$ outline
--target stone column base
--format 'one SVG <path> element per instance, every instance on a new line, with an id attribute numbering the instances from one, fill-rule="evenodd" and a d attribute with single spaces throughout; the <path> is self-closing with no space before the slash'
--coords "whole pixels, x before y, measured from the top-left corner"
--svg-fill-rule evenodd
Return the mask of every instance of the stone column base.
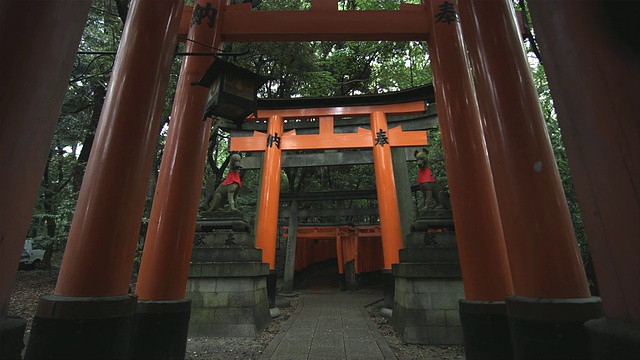
<path id="1" fill-rule="evenodd" d="M 268 264 L 264 263 L 238 262 L 231 263 L 192 264 L 188 281 L 186 297 L 192 299 L 191 318 L 189 325 L 189 336 L 204 337 L 256 337 L 269 323 L 271 319 L 267 290 Z"/>
<path id="2" fill-rule="evenodd" d="M 392 318 L 391 322 L 395 331 L 400 334 L 404 342 L 415 344 L 435 345 L 456 344 L 463 344 L 463 339 L 458 308 L 458 300 L 464 297 L 462 279 L 436 279 L 403 277 L 393 272 L 396 276 L 395 283 L 395 297 Z"/>
<path id="3" fill-rule="evenodd" d="M 382 269 L 382 276 L 384 299 L 384 307 L 388 309 L 393 309 L 394 305 L 395 281 L 394 275 L 392 274 L 391 269 Z"/>
<path id="4" fill-rule="evenodd" d="M 191 310 L 191 299 L 186 299 L 170 301 L 138 301 L 134 327 L 132 333 L 132 348 L 131 352 L 133 359 L 184 359 L 186 352 L 188 329 Z"/>
<path id="5" fill-rule="evenodd" d="M 30 336 L 25 355 L 25 360 L 48 359 L 128 359 L 130 354 L 130 343 L 131 333 L 136 307 L 137 297 L 133 295 L 127 295 L 108 297 L 69 297 L 53 295 L 49 295 L 41 298 L 34 318 Z"/>
<path id="6" fill-rule="evenodd" d="M 506 305 L 504 301 L 491 302 L 466 300 L 459 300 L 459 311 L 463 334 L 466 360 L 479 360 L 484 359 L 488 360 L 513 359 L 510 335 L 506 311 Z"/>
<path id="7" fill-rule="evenodd" d="M 615 322 L 602 318 L 587 321 L 584 325 L 587 331 L 589 337 L 591 358 L 594 360 L 617 359 L 622 360 L 640 359 L 640 324 L 634 325 Z"/>
<path id="8" fill-rule="evenodd" d="M 267 293 L 269 308 L 275 308 L 276 295 L 277 289 L 277 271 L 274 269 L 270 269 L 268 275 L 266 279 L 267 289 Z"/>
<path id="9" fill-rule="evenodd" d="M 507 311 L 514 354 L 514 358 L 518 360 L 561 359 L 589 359 L 589 354 L 587 333 L 583 326 L 586 321 L 601 317 L 603 313 L 601 301 L 597 297 L 566 299 L 532 298 L 516 296 L 506 298 Z"/>
<path id="10" fill-rule="evenodd" d="M 22 359 L 22 351 L 24 347 L 24 334 L 26 326 L 26 320 L 16 317 L 9 316 L 5 319 L 0 320 L 0 359 L 5 360 L 18 360 Z"/>

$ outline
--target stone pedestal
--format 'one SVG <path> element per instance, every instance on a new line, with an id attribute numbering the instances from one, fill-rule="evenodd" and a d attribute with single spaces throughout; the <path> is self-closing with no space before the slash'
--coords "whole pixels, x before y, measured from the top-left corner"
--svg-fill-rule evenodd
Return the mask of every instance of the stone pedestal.
<path id="1" fill-rule="evenodd" d="M 560 299 L 540 298 L 533 298 L 517 296 L 508 296 L 506 300 L 507 313 L 513 348 L 514 360 L 560 359 L 589 359 L 593 357 L 589 354 L 589 336 L 584 325 L 589 320 L 600 318 L 603 314 L 601 299 L 596 297 Z M 618 357 L 605 357 L 609 359 L 618 359 Z"/>
<path id="2" fill-rule="evenodd" d="M 135 317 L 137 299 L 136 295 L 127 295 L 107 297 L 69 297 L 54 295 L 47 295 L 40 298 L 37 310 L 33 322 L 24 358 L 29 360 L 50 359 L 108 359 L 113 360 L 130 358 L 131 335 Z"/>
<path id="3" fill-rule="evenodd" d="M 446 229 L 452 226 L 452 220 L 446 216 L 450 212 L 443 209 L 441 219 L 422 216 L 412 224 L 412 232 L 407 236 L 405 248 L 400 251 L 400 263 L 392 265 L 395 278 L 395 293 L 392 320 L 392 324 L 405 342 L 419 344 L 462 344 L 463 339 L 458 308 L 458 301 L 465 298 L 454 232 L 450 231 L 437 232 L 428 230 Z"/>
<path id="4" fill-rule="evenodd" d="M 243 220 L 240 211 L 219 211 L 206 214 L 207 218 L 198 221 L 197 225 L 186 296 L 192 300 L 189 335 L 208 337 L 254 337 L 267 326 L 271 318 L 267 294 L 267 277 L 269 273 L 268 264 L 262 263 L 262 252 L 254 247 L 255 237 L 251 234 L 249 225 Z"/>
<path id="5" fill-rule="evenodd" d="M 589 337 L 590 351 L 591 359 L 597 360 L 616 359 L 640 359 L 640 323 L 613 321 L 602 317 L 597 319 L 587 321 L 584 325 Z"/>
<path id="6" fill-rule="evenodd" d="M 160 301 L 138 300 L 132 334 L 131 359 L 144 359 L 167 360 L 184 359 L 186 349 L 191 308 L 191 299 L 180 299 L 182 300 Z"/>
<path id="7" fill-rule="evenodd" d="M 463 299 L 459 301 L 459 307 L 460 319 L 463 331 L 465 354 L 465 360 L 509 360 L 513 359 L 513 352 L 511 344 L 511 340 L 506 312 L 506 305 L 504 301 L 476 301 Z"/>
<path id="8" fill-rule="evenodd" d="M 0 319 L 0 359 L 15 360 L 23 359 L 21 354 L 24 347 L 24 334 L 26 326 L 26 320 L 18 317 L 10 316 L 4 319 Z"/>

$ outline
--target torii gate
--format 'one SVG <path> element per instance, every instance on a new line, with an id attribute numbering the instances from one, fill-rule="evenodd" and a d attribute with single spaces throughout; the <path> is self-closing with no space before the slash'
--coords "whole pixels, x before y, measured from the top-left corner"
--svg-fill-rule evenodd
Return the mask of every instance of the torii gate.
<path id="1" fill-rule="evenodd" d="M 231 139 L 230 147 L 232 151 L 265 151 L 256 236 L 256 247 L 263 250 L 263 262 L 268 263 L 271 271 L 275 272 L 275 255 L 277 232 L 277 221 L 281 175 L 282 151 L 289 150 L 315 150 L 372 148 L 373 152 L 384 256 L 384 269 L 389 273 L 393 264 L 398 262 L 398 250 L 402 248 L 402 236 L 395 183 L 392 167 L 391 147 L 425 146 L 427 142 L 426 131 L 403 131 L 400 126 L 388 130 L 386 114 L 418 113 L 426 110 L 424 100 L 401 104 L 303 109 L 264 110 L 258 112 L 258 118 L 268 117 L 267 134 L 255 131 L 252 137 L 235 137 Z M 355 133 L 334 133 L 334 116 L 371 116 L 371 131 L 361 128 Z M 298 135 L 295 130 L 283 133 L 285 118 L 319 117 L 319 134 Z"/>
<path id="2" fill-rule="evenodd" d="M 136 291 L 138 299 L 127 295 L 151 160 L 159 130 L 159 119 L 177 34 L 188 34 L 187 52 L 208 51 L 204 43 L 219 48 L 223 41 L 383 41 L 428 40 L 463 277 L 467 308 L 459 311 L 476 319 L 465 326 L 482 336 L 508 332 L 505 320 L 499 330 L 488 329 L 491 316 L 511 319 L 557 346 L 546 347 L 555 354 L 574 354 L 585 349 L 557 334 L 557 320 L 565 320 L 564 304 L 579 307 L 592 303 L 544 125 L 544 121 L 509 0 L 426 0 L 414 5 L 403 4 L 398 11 L 338 11 L 338 0 L 311 0 L 311 11 L 253 12 L 248 4 L 227 5 L 225 0 L 196 0 L 192 13 L 180 27 L 183 1 L 136 0 L 129 13 L 78 202 L 54 296 L 41 299 L 38 320 L 50 325 L 32 328 L 28 348 L 50 356 L 113 354 L 112 358 L 128 358 L 129 345 L 125 338 L 138 305 L 147 304 L 151 319 L 162 318 L 167 329 L 162 337 L 152 337 L 148 347 L 135 343 L 141 353 L 148 354 L 177 331 L 166 315 L 182 309 L 188 268 L 210 122 L 200 122 L 207 92 L 189 86 L 211 65 L 205 58 L 189 57 L 183 62 Z M 598 26 L 604 19 L 598 4 L 557 1 L 549 4 L 531 1 L 541 32 L 561 99 L 558 105 L 570 122 L 568 150 L 573 145 L 573 160 L 582 165 L 578 180 L 585 192 L 580 206 L 586 206 L 599 279 L 610 286 L 602 287 L 608 321 L 638 320 L 636 279 L 631 275 L 638 265 L 627 256 L 637 250 L 637 225 L 638 204 L 631 183 L 638 178 L 628 171 L 638 142 L 631 141 L 635 109 L 630 98 L 637 70 Z M 24 2 L 1 2 L 2 28 L 20 30 L 2 39 L 3 48 L 24 49 L 18 54 L 3 52 L 11 71 L 3 79 L 7 93 L 0 154 L 9 174 L 0 178 L 3 198 L 0 213 L 5 214 L 0 255 L 0 320 L 4 321 L 23 242 L 75 53 L 90 5 L 85 1 L 57 0 L 32 8 L 30 14 L 43 26 L 25 27 L 21 18 L 10 15 L 24 12 Z M 529 338 L 516 328 L 511 338 L 519 358 L 544 358 L 545 347 L 527 344 Z M 606 176 L 613 164 L 621 176 L 614 187 Z M 24 324 L 10 328 L 21 340 Z M 592 139 L 600 139 L 605 145 L 594 150 Z M 51 61 L 42 62 L 42 53 L 52 54 Z M 616 207 L 624 202 L 627 206 L 622 214 Z M 371 119 L 379 119 L 384 112 L 374 112 Z M 185 332 L 175 350 L 187 341 Z M 620 126 L 609 126 L 612 118 L 619 121 Z M 91 331 L 77 331 L 88 323 Z M 603 138 L 602 129 L 613 129 Z M 468 65 L 474 66 L 473 82 Z M 505 300 L 514 306 L 504 310 Z"/>

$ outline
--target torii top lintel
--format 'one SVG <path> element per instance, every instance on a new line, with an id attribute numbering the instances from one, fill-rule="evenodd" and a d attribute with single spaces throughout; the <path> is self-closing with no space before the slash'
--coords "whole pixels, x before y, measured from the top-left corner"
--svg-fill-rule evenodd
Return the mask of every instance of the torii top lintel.
<path id="1" fill-rule="evenodd" d="M 348 149 L 371 148 L 378 142 L 375 136 L 384 136 L 387 144 L 392 147 L 425 146 L 427 142 L 426 131 L 403 131 L 400 126 L 385 131 L 381 134 L 360 127 L 356 133 L 334 133 L 334 120 L 332 116 L 322 116 L 319 120 L 319 134 L 298 135 L 294 129 L 279 136 L 278 148 L 283 151 L 290 150 Z M 230 151 L 266 151 L 269 137 L 274 135 L 255 131 L 252 137 L 232 137 L 230 143 Z"/>
<path id="2" fill-rule="evenodd" d="M 253 11 L 250 3 L 226 5 L 220 18 L 222 22 L 221 29 L 222 40 L 226 42 L 314 41 L 426 41 L 431 27 L 431 17 L 427 15 L 426 5 L 400 3 L 400 10 L 338 11 L 338 0 L 312 0 L 311 10 L 289 11 Z M 187 34 L 193 10 L 193 6 L 185 6 L 179 32 L 183 36 Z"/>

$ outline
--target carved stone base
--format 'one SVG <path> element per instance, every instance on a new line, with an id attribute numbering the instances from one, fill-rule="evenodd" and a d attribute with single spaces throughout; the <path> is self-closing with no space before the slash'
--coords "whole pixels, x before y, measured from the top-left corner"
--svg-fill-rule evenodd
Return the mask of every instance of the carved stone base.
<path id="1" fill-rule="evenodd" d="M 461 344 L 463 339 L 458 308 L 458 301 L 464 298 L 464 293 L 457 251 L 455 243 L 455 234 L 448 232 L 428 232 L 422 233 L 414 232 L 407 237 L 406 249 L 400 250 L 400 264 L 393 264 L 393 274 L 395 278 L 395 293 L 392 320 L 392 325 L 405 342 L 417 344 Z"/>
<path id="2" fill-rule="evenodd" d="M 254 247 L 255 237 L 247 230 L 249 226 L 240 212 L 229 212 L 217 211 L 218 217 L 198 220 L 199 231 L 195 236 L 186 297 L 192 300 L 189 336 L 218 337 L 255 337 L 267 326 L 271 318 L 267 293 L 267 278 L 269 274 L 268 264 L 262 263 L 262 251 Z"/>

